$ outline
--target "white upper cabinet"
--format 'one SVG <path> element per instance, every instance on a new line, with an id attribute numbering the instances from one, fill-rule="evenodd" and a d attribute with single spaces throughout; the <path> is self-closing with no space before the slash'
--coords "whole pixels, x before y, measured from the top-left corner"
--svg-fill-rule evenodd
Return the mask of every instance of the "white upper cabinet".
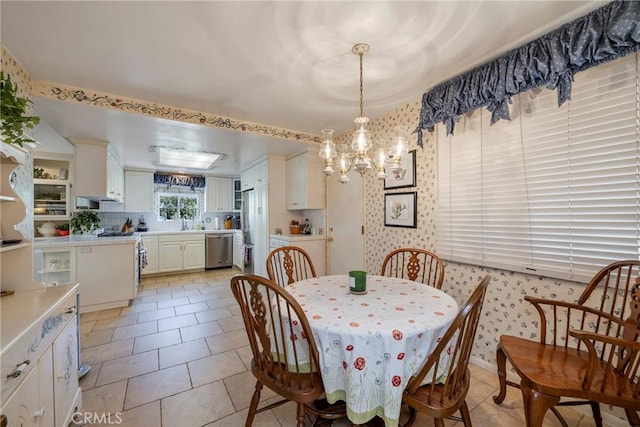
<path id="1" fill-rule="evenodd" d="M 122 202 L 124 198 L 124 172 L 116 154 L 108 143 L 100 141 L 74 141 L 75 151 L 75 195 L 91 200 L 104 201 L 115 201 Z"/>
<path id="2" fill-rule="evenodd" d="M 323 166 L 321 160 L 316 151 L 311 149 L 287 160 L 287 209 L 291 210 L 310 209 L 325 209 L 325 179 L 322 173 Z"/>
<path id="3" fill-rule="evenodd" d="M 234 210 L 234 184 L 232 178 L 206 177 L 206 212 L 230 212 Z"/>
<path id="4" fill-rule="evenodd" d="M 153 172 L 126 170 L 124 174 L 125 180 L 125 212 L 154 212 L 154 187 Z"/>

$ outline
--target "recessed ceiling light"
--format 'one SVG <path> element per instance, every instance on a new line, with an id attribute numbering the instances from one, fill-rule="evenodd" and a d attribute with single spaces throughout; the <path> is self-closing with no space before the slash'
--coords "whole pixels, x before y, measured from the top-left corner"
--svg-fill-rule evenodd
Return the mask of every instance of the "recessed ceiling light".
<path id="1" fill-rule="evenodd" d="M 189 151 L 185 149 L 161 146 L 153 146 L 149 149 L 158 153 L 158 159 L 156 163 L 158 166 L 178 168 L 189 169 L 195 169 L 206 170 L 211 168 L 214 162 L 226 156 L 224 154 L 201 151 Z"/>

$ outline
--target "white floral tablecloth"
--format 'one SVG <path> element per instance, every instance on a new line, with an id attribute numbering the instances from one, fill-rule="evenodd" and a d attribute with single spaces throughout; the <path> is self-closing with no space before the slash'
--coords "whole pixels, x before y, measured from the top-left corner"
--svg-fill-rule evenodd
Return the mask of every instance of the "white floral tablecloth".
<path id="1" fill-rule="evenodd" d="M 417 372 L 456 316 L 459 309 L 455 300 L 443 292 L 423 284 L 407 280 L 377 276 L 367 276 L 367 293 L 363 295 L 349 294 L 349 278 L 345 274 L 309 279 L 292 284 L 286 288 L 305 310 L 319 350 L 321 372 L 328 402 L 333 403 L 339 400 L 346 401 L 348 417 L 354 424 L 362 424 L 378 415 L 384 420 L 386 426 L 397 427 L 400 412 L 402 393 L 410 376 Z"/>

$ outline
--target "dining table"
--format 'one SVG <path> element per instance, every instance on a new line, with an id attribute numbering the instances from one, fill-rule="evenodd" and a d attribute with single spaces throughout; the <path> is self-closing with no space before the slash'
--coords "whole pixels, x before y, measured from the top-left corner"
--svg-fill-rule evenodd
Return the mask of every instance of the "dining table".
<path id="1" fill-rule="evenodd" d="M 366 277 L 366 292 L 357 294 L 350 292 L 350 278 L 346 275 L 333 275 L 302 280 L 291 284 L 286 288 L 304 310 L 318 347 L 320 371 L 328 403 L 345 401 L 348 419 L 355 424 L 363 424 L 377 416 L 381 418 L 387 427 L 396 427 L 400 416 L 403 392 L 410 377 L 417 373 L 439 342 L 458 313 L 458 305 L 454 299 L 442 291 L 418 282 L 397 278 L 371 275 Z M 435 374 L 440 381 L 450 365 L 448 351 L 443 351 L 441 358 L 441 371 Z"/>

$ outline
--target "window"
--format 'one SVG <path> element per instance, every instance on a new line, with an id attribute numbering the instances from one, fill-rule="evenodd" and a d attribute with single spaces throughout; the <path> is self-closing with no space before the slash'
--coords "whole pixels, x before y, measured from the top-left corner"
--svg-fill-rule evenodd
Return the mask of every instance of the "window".
<path id="1" fill-rule="evenodd" d="M 191 220 L 201 220 L 202 195 L 199 193 L 160 192 L 158 195 L 158 221 L 181 221 L 182 219 Z"/>
<path id="2" fill-rule="evenodd" d="M 511 121 L 501 121 L 489 127 L 490 113 L 479 109 L 461 118 L 455 129 L 455 136 L 446 137 L 442 127 L 438 128 L 437 149 L 438 168 L 436 230 L 438 255 L 445 259 L 586 282 L 597 270 L 613 261 L 638 258 L 640 254 L 640 142 L 637 120 L 639 116 L 636 54 L 576 74 L 571 100 L 558 109 L 555 92 L 542 88 L 523 93 L 513 98 Z"/>

